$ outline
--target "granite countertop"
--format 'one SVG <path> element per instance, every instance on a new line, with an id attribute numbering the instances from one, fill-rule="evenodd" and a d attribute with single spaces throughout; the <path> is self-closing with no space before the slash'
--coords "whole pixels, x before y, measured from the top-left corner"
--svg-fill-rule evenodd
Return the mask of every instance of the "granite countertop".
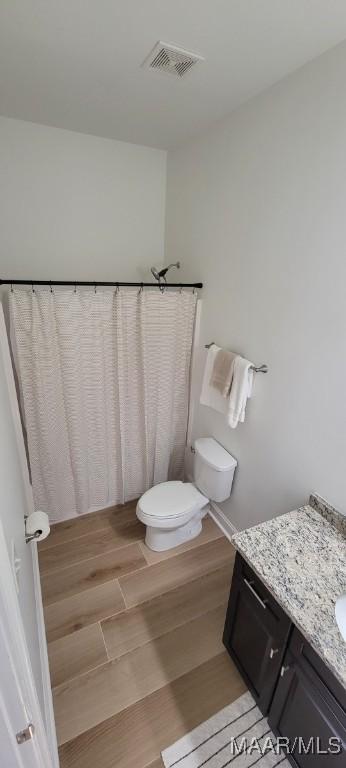
<path id="1" fill-rule="evenodd" d="M 346 688 L 346 641 L 342 638 L 336 622 L 334 610 L 336 599 L 346 592 L 346 516 L 340 514 L 314 493 L 307 505 L 236 534 L 232 540 L 236 548 L 252 568 L 304 636 L 341 683 Z"/>

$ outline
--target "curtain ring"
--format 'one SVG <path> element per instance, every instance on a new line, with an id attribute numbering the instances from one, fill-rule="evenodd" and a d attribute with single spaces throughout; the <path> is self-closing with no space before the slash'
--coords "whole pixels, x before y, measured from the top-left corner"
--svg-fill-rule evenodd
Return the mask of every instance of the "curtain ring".
<path id="1" fill-rule="evenodd" d="M 119 291 L 119 285 L 120 284 L 116 283 L 115 295 L 118 295 Z"/>
<path id="2" fill-rule="evenodd" d="M 50 280 L 50 293 L 53 294 L 52 284 Z"/>
<path id="3" fill-rule="evenodd" d="M 75 281 L 74 288 L 74 292 L 76 295 L 77 289 L 77 284 Z"/>
<path id="4" fill-rule="evenodd" d="M 138 293 L 138 297 L 139 296 L 143 293 L 143 283 L 141 283 Z"/>
<path id="5" fill-rule="evenodd" d="M 180 292 L 179 290 L 180 295 L 181 295 L 183 291 L 183 287 L 181 283 L 180 285 Z"/>
<path id="6" fill-rule="evenodd" d="M 94 292 L 96 295 L 97 292 L 97 288 L 96 287 L 97 285 L 95 281 L 94 283 Z"/>
<path id="7" fill-rule="evenodd" d="M 32 293 L 34 294 L 35 293 L 34 284 L 33 282 L 31 283 L 32 287 Z"/>
<path id="8" fill-rule="evenodd" d="M 13 290 L 13 286 L 11 282 L 11 293 L 15 292 Z"/>

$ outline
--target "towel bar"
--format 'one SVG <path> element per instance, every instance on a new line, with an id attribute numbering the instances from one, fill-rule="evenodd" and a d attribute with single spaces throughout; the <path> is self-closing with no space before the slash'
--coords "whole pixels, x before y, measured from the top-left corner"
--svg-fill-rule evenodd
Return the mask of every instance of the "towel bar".
<path id="1" fill-rule="evenodd" d="M 268 367 L 266 364 L 262 364 L 262 365 L 257 367 L 253 365 L 251 367 L 252 370 L 254 370 L 254 372 L 259 373 L 259 372 L 266 373 L 268 372 Z M 205 345 L 205 348 L 208 349 L 213 345 L 216 343 L 214 342 L 209 342 L 211 343 Z"/>

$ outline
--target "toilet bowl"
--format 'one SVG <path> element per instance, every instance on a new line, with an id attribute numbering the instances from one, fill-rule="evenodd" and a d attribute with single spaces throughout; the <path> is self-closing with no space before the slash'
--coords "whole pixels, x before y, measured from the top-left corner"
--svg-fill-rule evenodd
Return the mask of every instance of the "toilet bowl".
<path id="1" fill-rule="evenodd" d="M 178 481 L 169 481 L 158 484 L 147 491 L 142 495 L 137 504 L 137 518 L 146 525 L 146 546 L 155 551 L 164 551 L 175 547 L 199 535 L 202 529 L 202 519 L 206 514 L 209 500 L 223 501 L 230 496 L 234 472 L 237 462 L 223 447 L 212 438 L 199 438 L 194 444 L 194 475 L 195 483 Z"/>
<path id="2" fill-rule="evenodd" d="M 168 481 L 155 486 L 144 493 L 137 503 L 137 516 L 146 526 L 146 543 L 149 548 L 155 551 L 163 551 L 176 546 L 198 535 L 202 528 L 202 510 L 208 503 L 209 499 L 200 493 L 192 483 L 184 483 L 180 481 Z"/>

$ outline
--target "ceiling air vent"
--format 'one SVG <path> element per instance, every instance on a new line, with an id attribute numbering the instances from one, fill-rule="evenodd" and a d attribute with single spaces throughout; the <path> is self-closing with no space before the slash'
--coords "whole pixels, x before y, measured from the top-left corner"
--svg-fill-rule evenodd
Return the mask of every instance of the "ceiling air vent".
<path id="1" fill-rule="evenodd" d="M 202 61 L 203 57 L 175 46 L 159 41 L 145 60 L 143 64 L 147 68 L 168 73 L 180 78 L 184 76 L 198 61 Z"/>

